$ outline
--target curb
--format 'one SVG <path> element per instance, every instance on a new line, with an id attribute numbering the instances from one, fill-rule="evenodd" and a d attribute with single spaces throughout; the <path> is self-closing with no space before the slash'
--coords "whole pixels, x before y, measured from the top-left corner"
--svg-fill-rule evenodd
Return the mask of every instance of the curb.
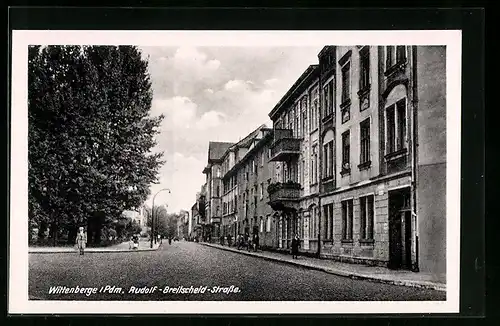
<path id="1" fill-rule="evenodd" d="M 199 243 L 209 247 L 241 254 L 249 256 L 256 257 L 266 260 L 288 264 L 314 270 L 321 271 L 326 273 L 349 278 L 356 280 L 364 280 L 379 283 L 410 287 L 417 288 L 428 289 L 446 292 L 446 285 L 444 285 L 426 282 L 405 281 L 393 280 L 381 278 L 377 278 L 372 276 L 347 272 L 330 268 L 311 265 L 302 264 L 298 262 L 280 259 L 279 258 L 263 256 L 254 253 L 242 251 L 236 251 L 232 249 L 217 246 L 207 243 Z"/>
<path id="2" fill-rule="evenodd" d="M 142 252 L 149 252 L 158 250 L 161 247 L 159 246 L 156 248 L 150 248 L 138 250 L 111 250 L 107 249 L 99 250 L 87 250 L 86 249 L 85 254 L 94 253 L 121 253 Z M 50 251 L 51 250 L 45 251 L 34 251 L 28 250 L 28 254 L 43 254 L 74 253 L 78 253 L 78 251 L 76 250 L 70 250 L 58 251 L 54 250 Z"/>

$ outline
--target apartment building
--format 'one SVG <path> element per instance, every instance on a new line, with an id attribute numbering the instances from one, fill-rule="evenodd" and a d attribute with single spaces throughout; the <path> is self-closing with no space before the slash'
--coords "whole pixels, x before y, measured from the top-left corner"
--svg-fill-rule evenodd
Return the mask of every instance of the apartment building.
<path id="1" fill-rule="evenodd" d="M 269 204 L 272 208 L 277 225 L 277 241 L 279 249 L 289 249 L 294 234 L 298 234 L 301 239 L 303 251 L 315 251 L 318 244 L 317 221 L 319 217 L 320 163 L 320 113 L 321 109 L 319 76 L 320 70 L 319 65 L 311 65 L 304 72 L 268 115 L 273 122 L 273 140 L 271 146 L 271 161 L 276 162 L 275 173 L 275 182 L 268 188 L 269 194 Z"/>
<path id="2" fill-rule="evenodd" d="M 206 187 L 205 210 L 205 215 L 207 219 L 207 234 L 210 239 L 217 239 L 221 233 L 222 209 L 222 159 L 228 148 L 234 144 L 227 142 L 209 142 L 207 166 L 203 170 L 203 172 L 206 176 Z"/>
<path id="3" fill-rule="evenodd" d="M 226 151 L 217 159 L 213 156 L 207 169 L 212 177 L 222 167 L 222 201 L 224 234 L 259 233 L 262 245 L 288 251 L 294 233 L 301 238 L 301 251 L 341 261 L 386 266 L 392 268 L 431 272 L 442 280 L 446 269 L 446 48 L 437 46 L 325 46 L 318 55 L 318 64 L 310 65 L 270 112 L 273 128 L 260 127 L 236 145 L 224 145 Z M 217 178 L 207 177 L 207 198 L 219 198 L 212 193 Z"/>
<path id="4" fill-rule="evenodd" d="M 272 182 L 274 164 L 269 162 L 272 130 L 263 125 L 230 148 L 226 154 L 223 166 L 223 172 L 224 195 L 223 199 L 224 211 L 223 223 L 225 235 L 230 235 L 235 239 L 240 234 L 259 234 L 260 246 L 271 247 L 276 243 L 272 226 L 272 210 L 268 204 L 268 195 L 267 188 Z"/>
<path id="5" fill-rule="evenodd" d="M 318 226 L 321 238 L 320 255 L 345 261 L 367 263 L 417 271 L 420 267 L 427 266 L 426 270 L 442 273 L 445 262 L 444 202 L 445 148 L 445 95 L 444 48 L 401 46 L 376 47 L 372 46 L 337 46 L 336 51 L 336 63 L 334 83 L 334 105 L 337 117 L 322 116 L 323 151 L 320 159 L 322 167 L 321 218 Z M 426 138 L 425 148 L 416 146 L 419 134 Z M 330 102 L 323 96 L 329 92 L 322 92 L 324 105 Z M 333 150 L 328 144 L 332 138 L 328 136 L 333 135 Z M 443 117 L 435 122 L 431 121 L 433 116 Z M 328 113 L 323 107 L 323 115 Z M 416 181 L 422 179 L 419 186 Z"/>

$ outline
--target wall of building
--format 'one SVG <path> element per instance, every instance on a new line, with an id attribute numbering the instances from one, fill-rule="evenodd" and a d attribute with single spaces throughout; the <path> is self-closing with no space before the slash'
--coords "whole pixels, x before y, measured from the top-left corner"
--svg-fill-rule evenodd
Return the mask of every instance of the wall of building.
<path id="1" fill-rule="evenodd" d="M 446 271 L 446 79 L 446 48 L 441 46 L 427 46 L 425 47 L 416 47 L 417 74 L 416 79 L 418 99 L 418 139 L 417 198 L 419 237 L 419 267 L 421 271 L 434 273 L 439 278 L 443 279 Z"/>
<path id="2" fill-rule="evenodd" d="M 379 60 L 379 56 L 377 47 L 369 46 L 370 70 L 370 90 L 368 96 L 368 101 L 362 101 L 358 93 L 360 90 L 360 52 L 361 48 L 357 46 L 338 46 L 337 60 L 345 60 L 350 62 L 350 95 L 349 120 L 343 123 L 340 106 L 342 103 L 342 66 L 337 61 L 336 80 L 337 78 L 336 93 L 336 110 L 337 114 L 336 123 L 336 172 L 337 186 L 342 188 L 373 177 L 380 173 L 379 164 L 379 133 L 378 135 L 379 117 L 378 111 L 379 87 L 378 83 L 379 69 L 378 64 Z M 370 119 L 370 159 L 371 163 L 369 168 L 359 168 L 361 152 L 360 123 L 367 119 Z M 350 134 L 350 173 L 342 175 L 342 134 L 348 130 Z"/>
<path id="3" fill-rule="evenodd" d="M 366 263 L 385 266 L 389 260 L 389 214 L 388 193 L 390 190 L 410 187 L 410 180 L 408 175 L 403 175 L 397 178 L 369 184 L 362 186 L 356 186 L 348 188 L 340 192 L 326 196 L 321 199 L 322 208 L 329 204 L 333 203 L 334 211 L 334 216 L 333 223 L 329 223 L 333 228 L 333 241 L 324 241 L 322 231 L 322 244 L 321 253 L 323 257 L 347 262 L 360 263 Z M 373 243 L 362 241 L 361 236 L 361 218 L 360 197 L 374 195 L 374 212 Z M 353 233 L 352 242 L 342 242 L 342 201 L 349 199 L 353 199 Z"/>

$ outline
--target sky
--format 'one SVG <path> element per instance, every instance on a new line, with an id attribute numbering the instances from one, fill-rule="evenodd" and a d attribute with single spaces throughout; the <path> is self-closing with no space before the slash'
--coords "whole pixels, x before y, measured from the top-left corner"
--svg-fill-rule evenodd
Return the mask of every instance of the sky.
<path id="1" fill-rule="evenodd" d="M 156 196 L 155 205 L 167 205 L 170 212 L 177 212 L 183 209 L 190 211 L 198 193 L 205 182 L 205 175 L 201 172 L 207 163 L 208 145 L 209 141 L 236 142 L 262 124 L 273 125 L 267 115 L 310 64 L 317 64 L 317 55 L 322 47 L 154 47 L 140 47 L 144 58 L 148 59 L 153 91 L 152 116 L 164 115 L 155 151 L 163 151 L 165 163 L 160 169 L 159 184 L 151 185 L 151 194 L 146 203 L 151 206 L 153 196 L 161 189 L 168 188 L 171 192 L 163 191 Z"/>

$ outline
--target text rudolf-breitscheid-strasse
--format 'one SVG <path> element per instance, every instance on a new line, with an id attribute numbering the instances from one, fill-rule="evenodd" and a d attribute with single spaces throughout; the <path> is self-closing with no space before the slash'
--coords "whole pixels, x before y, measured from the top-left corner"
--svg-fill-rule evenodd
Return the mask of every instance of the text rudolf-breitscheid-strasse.
<path id="1" fill-rule="evenodd" d="M 80 287 L 54 286 L 49 288 L 49 294 L 83 294 L 87 296 L 100 293 L 107 294 L 152 294 L 156 293 L 171 294 L 202 294 L 209 293 L 214 294 L 219 293 L 228 294 L 241 292 L 240 288 L 233 285 L 229 286 L 211 286 L 213 287 L 205 286 L 166 286 L 162 287 L 158 286 L 148 286 L 140 287 L 132 286 L 127 289 L 115 286 L 107 285 L 106 286 L 96 287 Z"/>

